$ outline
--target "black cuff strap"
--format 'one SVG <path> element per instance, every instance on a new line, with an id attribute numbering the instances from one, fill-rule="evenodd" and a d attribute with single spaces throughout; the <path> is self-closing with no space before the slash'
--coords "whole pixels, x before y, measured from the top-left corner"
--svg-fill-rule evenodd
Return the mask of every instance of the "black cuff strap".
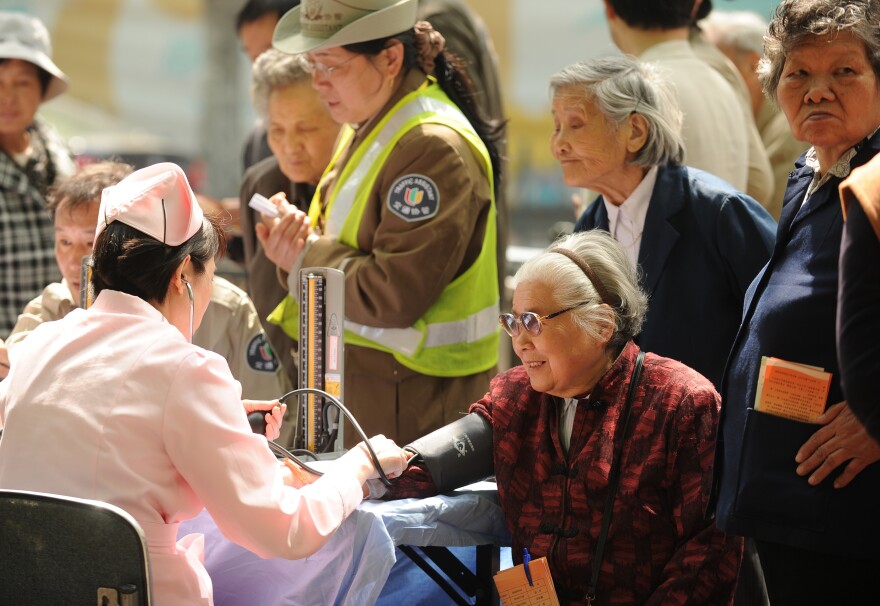
<path id="1" fill-rule="evenodd" d="M 417 454 L 416 463 L 422 464 L 430 473 L 439 493 L 444 493 L 459 487 L 482 480 L 492 475 L 494 470 L 492 428 L 488 421 L 476 413 L 472 413 L 417 440 L 404 448 Z"/>

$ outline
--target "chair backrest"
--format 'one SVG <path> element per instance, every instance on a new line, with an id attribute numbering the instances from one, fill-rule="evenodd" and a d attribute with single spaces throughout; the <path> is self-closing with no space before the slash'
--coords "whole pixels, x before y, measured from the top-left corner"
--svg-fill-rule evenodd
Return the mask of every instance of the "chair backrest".
<path id="1" fill-rule="evenodd" d="M 149 606 L 151 602 L 149 562 L 143 531 L 131 515 L 113 505 L 97 501 L 26 491 L 0 490 L 0 604 L 33 605 L 48 605 Z"/>

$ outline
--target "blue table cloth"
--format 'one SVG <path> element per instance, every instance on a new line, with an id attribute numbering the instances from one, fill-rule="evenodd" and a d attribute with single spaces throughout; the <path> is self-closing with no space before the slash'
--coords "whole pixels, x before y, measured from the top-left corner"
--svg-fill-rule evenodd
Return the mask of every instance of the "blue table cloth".
<path id="1" fill-rule="evenodd" d="M 492 484 L 483 482 L 449 494 L 422 499 L 406 499 L 395 501 L 365 501 L 318 552 L 302 560 L 263 559 L 222 536 L 207 511 L 180 526 L 180 536 L 194 532 L 205 534 L 205 564 L 214 584 L 215 606 L 289 605 L 304 606 L 327 606 L 333 604 L 359 606 L 368 606 L 375 603 L 396 560 L 395 545 L 460 547 L 486 544 L 509 545 L 510 537 Z"/>

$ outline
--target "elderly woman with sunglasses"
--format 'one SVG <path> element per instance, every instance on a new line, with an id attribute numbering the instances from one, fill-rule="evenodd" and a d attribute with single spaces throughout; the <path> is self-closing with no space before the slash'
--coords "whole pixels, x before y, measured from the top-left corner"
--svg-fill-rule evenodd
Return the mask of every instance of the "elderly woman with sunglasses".
<path id="1" fill-rule="evenodd" d="M 488 422 L 500 501 L 513 537 L 513 555 L 516 561 L 527 547 L 532 557 L 547 557 L 561 603 L 585 604 L 594 568 L 599 570 L 595 591 L 600 604 L 731 604 L 742 551 L 742 540 L 722 533 L 703 515 L 708 499 L 720 397 L 707 379 L 679 362 L 649 353 L 643 356 L 631 338 L 639 332 L 646 312 L 647 298 L 638 285 L 637 273 L 620 246 L 605 231 L 590 231 L 565 238 L 523 265 L 517 274 L 512 311 L 499 318 L 523 364 L 495 377 L 486 395 L 469 410 Z M 392 489 L 393 497 L 422 495 L 434 489 L 434 479 L 425 466 L 413 465 Z M 604 519 L 612 515 L 603 556 L 596 554 Z"/>

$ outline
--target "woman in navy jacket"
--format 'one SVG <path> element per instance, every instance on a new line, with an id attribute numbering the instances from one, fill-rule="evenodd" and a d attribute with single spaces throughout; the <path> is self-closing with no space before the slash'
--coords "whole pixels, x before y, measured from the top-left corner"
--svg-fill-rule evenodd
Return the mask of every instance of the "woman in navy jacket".
<path id="1" fill-rule="evenodd" d="M 843 225 L 838 186 L 854 167 L 867 163 L 880 148 L 880 5 L 876 0 L 841 2 L 837 0 L 787 0 L 778 7 L 765 42 L 765 54 L 759 73 L 765 91 L 777 99 L 797 138 L 812 144 L 790 177 L 771 261 L 749 287 L 742 324 L 730 355 L 722 387 L 722 418 L 716 462 L 717 524 L 726 531 L 755 538 L 772 604 L 880 604 L 880 586 L 874 578 L 880 567 L 876 546 L 880 537 L 880 465 L 880 449 L 843 400 L 835 341 L 838 282 L 838 262 Z M 833 374 L 825 411 L 816 424 L 796 421 L 754 410 L 754 401 L 762 355 L 824 368 Z"/>

